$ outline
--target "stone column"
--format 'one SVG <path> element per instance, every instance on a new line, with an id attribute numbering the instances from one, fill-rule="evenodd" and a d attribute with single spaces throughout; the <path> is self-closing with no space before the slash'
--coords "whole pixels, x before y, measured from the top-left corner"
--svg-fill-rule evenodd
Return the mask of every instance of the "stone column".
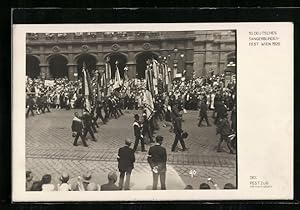
<path id="1" fill-rule="evenodd" d="M 40 70 L 40 75 L 42 79 L 49 79 L 51 75 L 50 76 L 49 65 L 47 64 L 39 64 Z"/>
<path id="2" fill-rule="evenodd" d="M 188 40 L 187 45 L 186 56 L 186 60 L 185 64 L 186 68 L 186 76 L 187 78 L 191 78 L 193 74 L 194 68 L 193 70 L 194 57 L 193 42 L 192 40 Z"/>
<path id="3" fill-rule="evenodd" d="M 78 78 L 77 64 L 75 64 L 69 63 L 68 65 L 67 63 L 68 69 L 68 76 L 69 80 L 74 81 L 76 81 Z"/>
<path id="4" fill-rule="evenodd" d="M 134 47 L 133 43 L 129 43 L 128 46 L 128 59 L 127 63 L 128 69 L 128 75 L 129 79 L 136 78 L 136 62 L 133 50 L 134 50 Z"/>

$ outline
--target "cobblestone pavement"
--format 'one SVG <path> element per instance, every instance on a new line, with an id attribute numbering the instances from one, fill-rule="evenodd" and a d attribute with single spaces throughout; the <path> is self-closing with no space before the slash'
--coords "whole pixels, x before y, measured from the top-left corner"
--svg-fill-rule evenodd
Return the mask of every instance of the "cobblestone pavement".
<path id="1" fill-rule="evenodd" d="M 73 116 L 74 110 L 52 110 L 52 112 L 27 118 L 26 123 L 26 169 L 34 172 L 36 179 L 39 179 L 44 173 L 50 173 L 53 177 L 54 182 L 62 171 L 67 171 L 71 177 L 75 177 L 88 170 L 92 171 L 99 183 L 106 183 L 106 174 L 112 170 L 117 170 L 117 163 L 116 159 L 118 148 L 124 145 L 124 139 L 129 138 L 133 139 L 133 131 L 132 127 L 133 115 L 140 111 L 124 111 L 124 115 L 117 119 L 112 119 L 105 125 L 99 123 L 98 133 L 94 134 L 99 142 L 88 141 L 89 147 L 86 148 L 81 145 L 75 147 L 72 145 L 73 141 L 71 134 L 71 123 Z M 174 177 L 169 179 L 171 189 L 180 189 L 187 184 L 191 184 L 197 189 L 200 182 L 205 182 L 208 177 L 212 177 L 217 182 L 221 184 L 229 182 L 236 184 L 236 155 L 229 154 L 224 145 L 224 152 L 220 153 L 216 153 L 216 146 L 218 142 L 218 137 L 214 126 L 210 127 L 198 127 L 198 112 L 191 111 L 184 115 L 183 129 L 189 133 L 189 137 L 186 141 L 186 146 L 190 149 L 186 152 L 181 152 L 171 153 L 171 148 L 174 138 L 174 134 L 169 131 L 169 127 L 163 127 L 160 122 L 160 130 L 155 133 L 164 136 L 164 141 L 163 146 L 166 147 L 168 154 L 168 170 L 167 177 Z M 147 153 L 137 152 L 135 168 L 132 180 L 136 179 L 140 176 L 150 175 L 148 182 L 152 182 L 151 173 L 147 161 Z M 137 181 L 132 189 L 141 189 Z M 146 146 L 147 151 L 150 145 Z"/>

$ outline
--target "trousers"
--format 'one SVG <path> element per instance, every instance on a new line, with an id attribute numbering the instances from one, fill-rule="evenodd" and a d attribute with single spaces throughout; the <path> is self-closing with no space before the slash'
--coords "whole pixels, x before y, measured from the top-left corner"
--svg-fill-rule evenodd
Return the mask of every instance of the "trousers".
<path id="1" fill-rule="evenodd" d="M 165 185 L 166 179 L 166 171 L 161 171 L 163 172 L 154 173 L 153 171 L 153 185 L 152 189 L 155 190 L 157 190 L 158 181 L 158 177 L 160 178 L 161 188 L 161 190 L 166 190 L 166 183 Z"/>

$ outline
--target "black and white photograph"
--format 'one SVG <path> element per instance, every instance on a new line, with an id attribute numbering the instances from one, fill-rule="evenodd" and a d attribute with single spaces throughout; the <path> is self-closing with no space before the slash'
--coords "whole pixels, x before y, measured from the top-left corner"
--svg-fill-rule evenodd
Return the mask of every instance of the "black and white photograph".
<path id="1" fill-rule="evenodd" d="M 124 24 L 16 24 L 13 28 L 13 100 L 12 173 L 13 177 L 12 198 L 14 202 L 117 201 L 161 201 L 246 200 L 291 199 L 293 195 L 293 106 L 292 102 L 293 86 L 293 25 L 289 23 L 254 23 L 178 23 L 140 24 L 136 23 Z"/>
<path id="2" fill-rule="evenodd" d="M 162 190 L 237 190 L 237 97 L 236 30 L 192 30 L 190 31 L 121 31 L 87 32 L 26 33 L 26 72 L 25 78 L 26 103 L 25 124 L 26 164 L 26 191 L 81 191 Z"/>

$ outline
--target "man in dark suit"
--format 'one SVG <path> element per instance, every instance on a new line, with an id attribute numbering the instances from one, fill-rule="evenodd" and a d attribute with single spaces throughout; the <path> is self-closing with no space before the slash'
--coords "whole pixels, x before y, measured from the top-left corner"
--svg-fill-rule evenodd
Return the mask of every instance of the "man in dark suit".
<path id="1" fill-rule="evenodd" d="M 83 119 L 84 130 L 84 134 L 83 135 L 85 139 L 87 135 L 88 132 L 91 135 L 92 139 L 92 140 L 96 142 L 97 141 L 94 135 L 94 133 L 92 129 L 93 124 L 92 119 L 92 117 L 88 111 L 88 110 L 85 109 L 83 113 L 82 119 Z"/>
<path id="2" fill-rule="evenodd" d="M 153 185 L 152 189 L 157 191 L 158 177 L 160 177 L 161 189 L 162 190 L 166 190 L 166 183 L 165 185 L 166 177 L 166 166 L 167 156 L 166 149 L 163 147 L 161 145 L 163 141 L 163 137 L 158 135 L 157 137 L 156 135 L 156 143 L 154 146 L 150 147 L 148 154 L 148 161 L 152 170 L 153 176 Z"/>
<path id="3" fill-rule="evenodd" d="M 119 186 L 121 191 L 123 188 L 123 186 L 125 174 L 126 174 L 126 178 L 124 190 L 129 190 L 130 180 L 131 173 L 133 168 L 134 168 L 135 157 L 134 152 L 132 148 L 130 148 L 131 143 L 132 143 L 130 139 L 126 139 L 125 142 L 125 146 L 119 149 L 118 154 L 117 161 L 118 159 L 118 166 L 120 173 Z"/>
<path id="4" fill-rule="evenodd" d="M 26 113 L 26 117 L 27 119 L 30 111 L 31 113 L 31 115 L 34 116 L 34 110 L 33 112 L 34 108 L 34 105 L 35 103 L 32 95 L 28 95 L 28 98 L 26 100 L 26 104 L 28 108 L 28 109 Z"/>
<path id="5" fill-rule="evenodd" d="M 171 151 L 174 152 L 179 140 L 182 147 L 182 150 L 185 151 L 187 150 L 185 143 L 182 136 L 183 131 L 182 128 L 182 121 L 180 115 L 176 109 L 173 109 L 173 117 L 172 117 L 174 129 L 175 137 L 175 139 L 173 143 Z"/>
<path id="6" fill-rule="evenodd" d="M 142 152 L 146 152 L 145 148 L 144 141 L 142 133 L 142 126 L 140 121 L 139 120 L 139 115 L 137 114 L 134 115 L 135 120 L 133 124 L 135 140 L 133 151 L 134 150 L 135 152 L 139 143 L 140 140 L 141 142 L 141 148 Z"/>
<path id="7" fill-rule="evenodd" d="M 204 119 L 206 120 L 207 126 L 210 126 L 210 124 L 208 120 L 207 111 L 208 110 L 205 98 L 201 103 L 200 108 L 200 119 L 198 125 L 200 127 L 203 120 Z"/>
<path id="8" fill-rule="evenodd" d="M 79 112 L 75 112 L 74 115 L 74 117 L 72 123 L 71 130 L 72 128 L 73 137 L 75 137 L 73 145 L 76 146 L 77 146 L 77 142 L 79 137 L 80 137 L 82 141 L 84 146 L 87 147 L 88 147 L 87 142 L 86 144 L 85 138 L 82 134 L 82 131 L 83 127 L 82 122 L 78 113 Z"/>

